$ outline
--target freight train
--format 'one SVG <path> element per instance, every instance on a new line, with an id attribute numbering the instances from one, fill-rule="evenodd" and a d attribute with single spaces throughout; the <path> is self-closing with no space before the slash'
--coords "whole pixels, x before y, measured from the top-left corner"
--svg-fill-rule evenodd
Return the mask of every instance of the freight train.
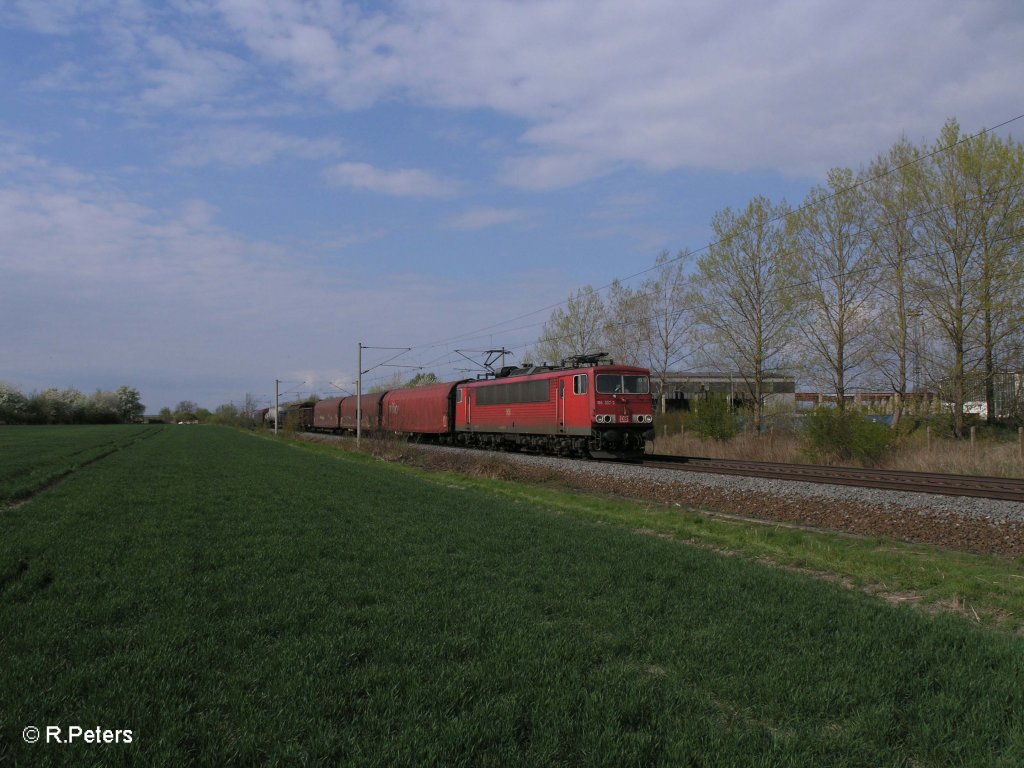
<path id="1" fill-rule="evenodd" d="M 636 458 L 644 453 L 645 441 L 653 438 L 653 406 L 648 369 L 614 364 L 603 354 L 577 357 L 558 365 L 501 368 L 493 377 L 449 382 L 368 394 L 361 397 L 361 432 L 403 435 L 413 440 L 459 446 L 524 451 L 590 458 Z M 322 400 L 290 409 L 284 415 L 286 424 L 315 432 L 350 433 L 357 430 L 357 397 L 349 396 Z"/>

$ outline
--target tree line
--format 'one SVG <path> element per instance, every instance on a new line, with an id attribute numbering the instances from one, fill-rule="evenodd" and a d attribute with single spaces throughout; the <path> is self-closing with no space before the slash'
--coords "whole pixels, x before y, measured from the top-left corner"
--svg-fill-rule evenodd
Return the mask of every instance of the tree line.
<path id="1" fill-rule="evenodd" d="M 51 388 L 25 395 L 17 387 L 0 382 L 0 424 L 82 424 L 137 423 L 142 421 L 145 408 L 137 389 L 124 385 L 113 391 L 98 390 L 89 396 L 74 388 L 61 389 Z"/>
<path id="2" fill-rule="evenodd" d="M 933 143 L 917 145 L 904 138 L 859 169 L 833 168 L 798 207 L 758 195 L 741 210 L 724 208 L 711 221 L 714 242 L 699 252 L 662 253 L 638 286 L 614 282 L 604 295 L 589 285 L 577 291 L 550 316 L 531 355 L 550 361 L 605 348 L 619 361 L 649 367 L 664 396 L 666 374 L 686 367 L 739 374 L 750 393 L 752 430 L 761 429 L 768 377 L 787 374 L 820 391 L 833 393 L 840 409 L 856 391 L 891 391 L 897 423 L 911 392 L 930 392 L 949 404 L 954 435 L 962 437 L 966 402 L 985 400 L 988 420 L 996 418 L 996 378 L 1024 370 L 1024 145 L 987 131 L 967 136 L 951 118 Z"/>
<path id="3" fill-rule="evenodd" d="M 263 411 L 259 398 L 250 393 L 246 393 L 240 405 L 233 402 L 219 405 L 212 411 L 190 400 L 180 401 L 174 408 L 164 407 L 156 414 L 159 420 L 166 423 L 206 423 L 248 427 L 257 422 Z"/>

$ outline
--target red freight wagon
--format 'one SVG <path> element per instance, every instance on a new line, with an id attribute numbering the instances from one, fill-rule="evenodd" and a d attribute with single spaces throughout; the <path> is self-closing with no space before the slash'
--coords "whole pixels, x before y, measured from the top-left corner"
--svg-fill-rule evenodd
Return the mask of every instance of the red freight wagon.
<path id="1" fill-rule="evenodd" d="M 536 367 L 509 371 L 504 377 L 460 384 L 455 388 L 455 427 L 459 443 L 492 447 L 514 447 L 608 458 L 640 455 L 650 434 L 653 417 L 653 405 L 650 394 L 649 371 L 637 367 L 593 364 L 566 368 Z"/>
<path id="2" fill-rule="evenodd" d="M 332 398 L 318 401 L 314 404 L 312 428 L 318 430 L 334 431 L 341 429 L 341 422 L 340 409 L 343 398 Z"/>
<path id="3" fill-rule="evenodd" d="M 381 393 L 363 394 L 361 398 L 362 420 L 361 431 L 374 431 L 380 428 L 381 405 L 385 393 Z M 341 405 L 341 429 L 346 430 L 357 431 L 357 396 L 348 396 L 343 399 Z"/>
<path id="4" fill-rule="evenodd" d="M 458 382 L 451 382 L 418 387 L 392 390 L 386 393 L 382 405 L 382 428 L 386 431 L 409 434 L 436 435 L 447 435 L 452 431 L 454 400 L 454 390 Z"/>

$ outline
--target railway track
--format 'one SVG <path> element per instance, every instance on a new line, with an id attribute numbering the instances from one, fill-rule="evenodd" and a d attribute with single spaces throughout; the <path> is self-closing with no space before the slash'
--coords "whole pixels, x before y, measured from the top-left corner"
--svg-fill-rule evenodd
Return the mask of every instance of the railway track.
<path id="1" fill-rule="evenodd" d="M 1024 503 L 1024 480 L 1020 479 L 839 467 L 661 455 L 644 456 L 643 465 L 648 467 L 717 474 L 737 475 L 761 478 L 831 484 L 922 493 L 977 497 L 1020 502 Z"/>

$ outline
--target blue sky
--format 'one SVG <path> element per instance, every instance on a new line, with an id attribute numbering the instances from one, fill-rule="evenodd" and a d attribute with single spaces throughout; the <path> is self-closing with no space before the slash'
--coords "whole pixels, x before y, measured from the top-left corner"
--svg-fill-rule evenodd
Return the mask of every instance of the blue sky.
<path id="1" fill-rule="evenodd" d="M 205 0 L 4 0 L 0 7 L 0 379 L 23 389 L 138 387 L 150 412 L 188 398 L 210 408 L 252 393 L 269 399 L 275 378 L 305 392 L 330 393 L 332 380 L 351 389 L 356 373 L 356 344 L 414 348 L 403 360 L 451 378 L 464 362 L 454 350 L 502 346 L 522 350 L 538 337 L 549 308 L 586 283 L 598 287 L 651 266 L 661 250 L 700 249 L 708 242 L 713 212 L 763 194 L 796 202 L 835 165 L 860 166 L 901 137 L 929 143 L 949 116 L 970 133 L 1024 113 L 1024 7 L 1016 2 L 603 2 L 599 0 L 358 2 Z M 366 368 L 385 358 L 368 352 Z M 394 372 L 377 368 L 367 380 Z"/>

